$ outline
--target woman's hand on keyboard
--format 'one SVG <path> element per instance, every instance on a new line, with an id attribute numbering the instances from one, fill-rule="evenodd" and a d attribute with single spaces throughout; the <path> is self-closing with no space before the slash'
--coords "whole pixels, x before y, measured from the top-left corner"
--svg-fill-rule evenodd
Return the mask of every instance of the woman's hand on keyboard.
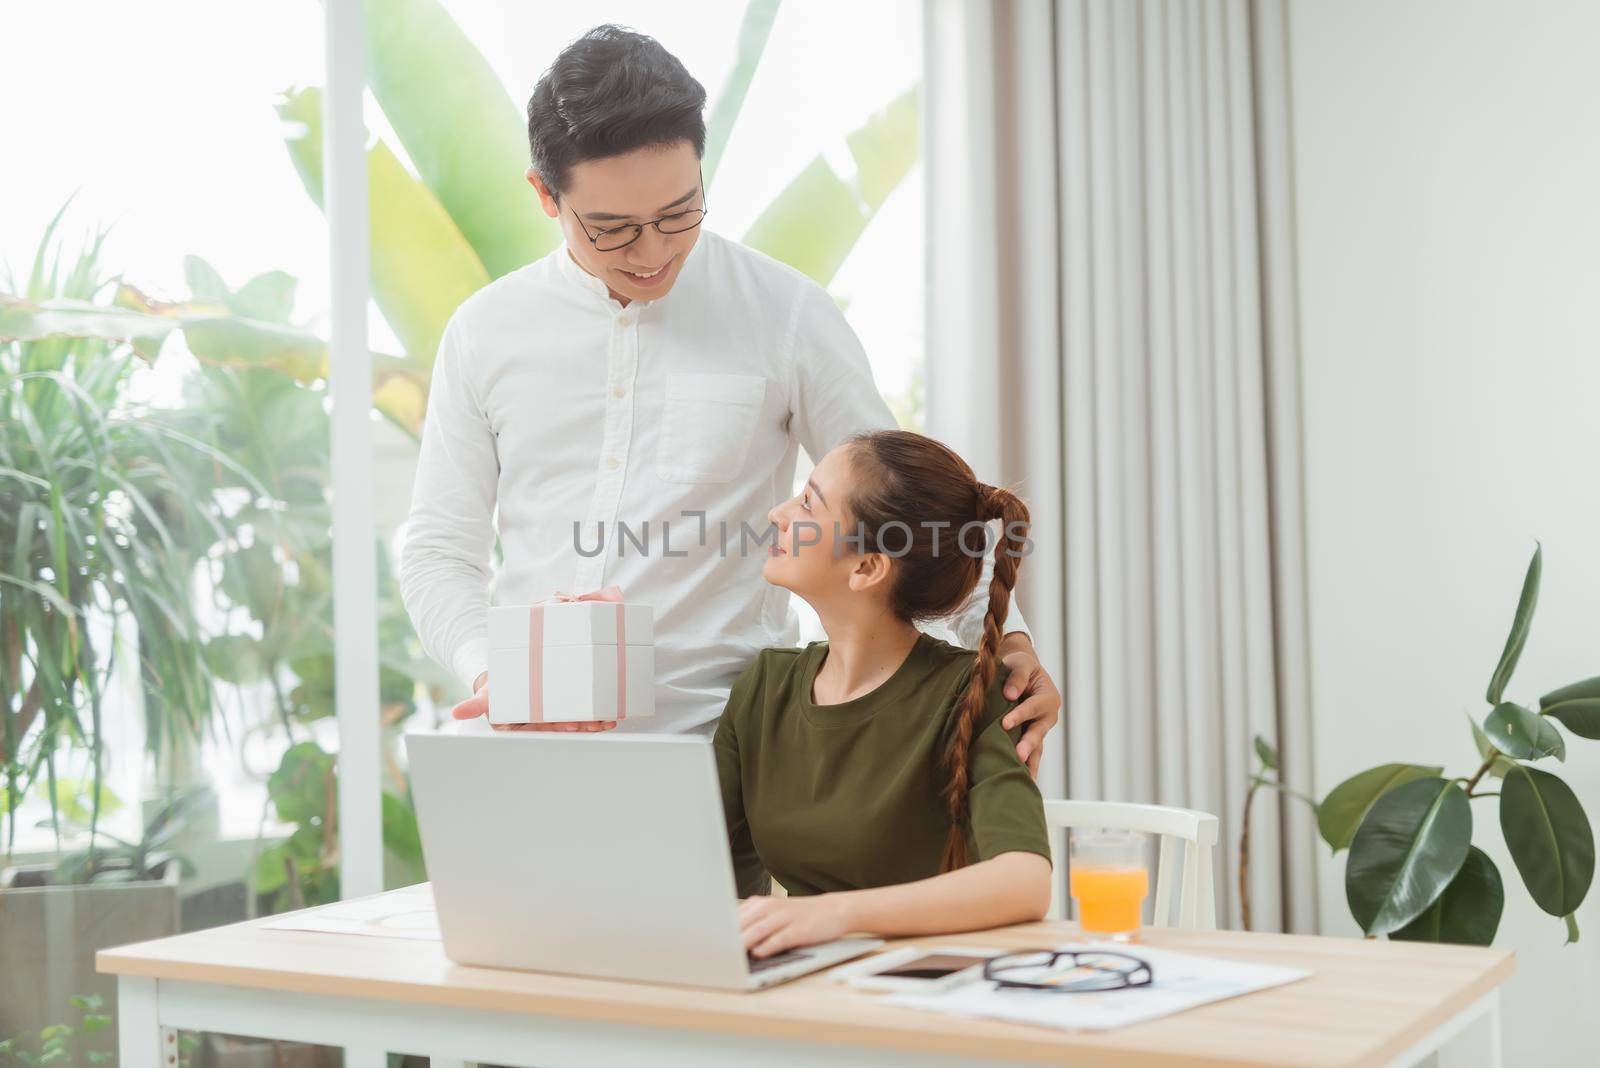
<path id="1" fill-rule="evenodd" d="M 841 937 L 854 929 L 846 900 L 839 893 L 812 896 L 779 898 L 763 896 L 750 897 L 740 902 L 738 914 L 745 949 L 757 958 L 764 958 L 796 947 L 826 942 Z"/>

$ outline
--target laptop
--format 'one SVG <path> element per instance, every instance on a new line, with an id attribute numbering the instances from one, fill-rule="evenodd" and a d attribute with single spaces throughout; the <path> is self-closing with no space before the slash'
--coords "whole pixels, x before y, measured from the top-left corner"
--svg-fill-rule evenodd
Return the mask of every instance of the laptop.
<path id="1" fill-rule="evenodd" d="M 416 809 L 446 955 L 461 964 L 741 990 L 771 986 L 867 953 L 883 944 L 881 939 L 854 938 L 801 948 L 758 960 L 747 955 L 738 929 L 736 890 L 714 756 L 709 738 L 668 735 L 590 735 L 501 732 L 490 734 L 406 735 Z"/>

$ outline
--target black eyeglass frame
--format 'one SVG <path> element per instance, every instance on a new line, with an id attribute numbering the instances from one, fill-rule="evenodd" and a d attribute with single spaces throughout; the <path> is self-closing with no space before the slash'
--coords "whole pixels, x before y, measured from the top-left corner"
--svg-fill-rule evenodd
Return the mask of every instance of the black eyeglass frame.
<path id="1" fill-rule="evenodd" d="M 998 989 L 1045 991 L 1055 993 L 1088 993 L 1144 987 L 1153 984 L 1153 969 L 1147 961 L 1130 954 L 1101 950 L 1057 950 L 1040 949 L 1017 951 L 985 960 L 983 979 L 996 983 Z M 1073 968 L 1086 967 L 1105 974 L 1118 976 L 1122 982 L 1112 985 L 1081 983 L 1075 985 L 1011 979 L 996 974 L 1008 968 L 1052 969 L 1063 959 L 1070 959 Z M 1114 958 L 1128 962 L 1133 966 L 1126 969 L 1101 969 L 1085 963 L 1079 958 Z M 1048 955 L 1048 960 L 1042 963 L 1021 963 L 1017 958 L 1042 956 Z"/>
<path id="2" fill-rule="evenodd" d="M 597 252 L 615 252 L 625 248 L 636 242 L 642 235 L 646 227 L 655 227 L 658 233 L 664 236 L 673 236 L 690 231 L 700 226 L 708 212 L 708 202 L 705 190 L 702 170 L 700 178 L 702 206 L 672 213 L 644 222 L 607 228 L 591 234 L 574 209 L 567 207 Z M 599 249 L 599 241 L 607 235 L 632 229 L 634 233 L 631 238 L 619 245 L 604 249 Z M 667 220 L 678 219 L 697 212 L 700 216 L 692 225 L 671 231 L 662 229 L 661 224 Z"/>

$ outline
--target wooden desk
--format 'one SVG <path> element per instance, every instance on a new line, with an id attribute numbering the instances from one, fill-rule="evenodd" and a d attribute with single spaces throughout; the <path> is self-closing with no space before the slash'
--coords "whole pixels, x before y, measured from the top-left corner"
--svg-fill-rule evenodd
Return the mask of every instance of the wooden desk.
<path id="1" fill-rule="evenodd" d="M 1499 1065 L 1498 986 L 1513 972 L 1513 955 L 1506 950 L 1216 931 L 1148 931 L 1148 944 L 1205 955 L 1302 967 L 1315 973 L 1305 980 L 1116 1031 L 1070 1033 L 896 1009 L 816 975 L 757 993 L 743 994 L 457 966 L 432 942 L 263 929 L 259 920 L 100 952 L 98 970 L 118 975 L 121 1068 L 175 1068 L 176 1029 L 204 1030 L 315 1042 L 347 1048 L 347 1068 L 382 1064 L 384 1051 L 535 1068 L 668 1068 L 811 1068 L 816 1065 L 936 1068 L 978 1064 L 1256 1066 L 1412 1065 L 1482 1018 L 1484 1034 L 1463 1036 L 1484 1063 Z M 1072 936 L 1071 924 L 1033 924 L 931 941 L 1018 948 L 1054 945 Z"/>

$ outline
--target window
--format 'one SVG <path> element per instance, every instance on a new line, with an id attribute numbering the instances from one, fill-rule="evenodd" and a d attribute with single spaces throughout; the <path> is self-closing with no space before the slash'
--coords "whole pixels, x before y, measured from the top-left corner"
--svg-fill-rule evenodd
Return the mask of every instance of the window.
<path id="1" fill-rule="evenodd" d="M 615 21 L 657 36 L 707 88 L 712 104 L 742 98 L 710 179 L 711 228 L 797 265 L 827 286 L 866 345 L 881 389 L 905 425 L 919 426 L 924 274 L 918 103 L 921 7 L 916 3 L 605 3 L 554 8 L 495 0 L 367 0 L 364 17 L 417 31 L 382 35 L 366 95 L 374 266 L 368 322 L 374 369 L 373 411 L 357 413 L 375 445 L 379 660 L 381 751 L 341 753 L 333 672 L 347 640 L 333 625 L 328 396 L 329 228 L 323 210 L 324 9 L 317 3 L 172 1 L 155 13 L 104 4 L 35 5 L 10 13 L 0 43 L 0 93 L 31 105 L 8 110 L 7 141 L 30 149 L 9 164 L 0 227 L 0 536 L 7 551 L 0 563 L 1 868 L 37 867 L 66 886 L 128 861 L 147 829 L 184 862 L 170 865 L 186 929 L 338 896 L 337 763 L 378 770 L 384 792 L 382 828 L 388 885 L 420 879 L 421 859 L 398 736 L 444 716 L 463 688 L 421 652 L 394 581 L 437 332 L 462 298 L 559 240 L 520 176 L 510 182 L 543 245 L 486 264 L 416 162 L 423 127 L 468 129 L 470 152 L 520 173 L 527 161 L 522 112 L 535 80 L 564 44 L 601 21 Z M 37 991 L 64 988 L 110 1001 L 87 944 L 51 946 L 52 967 L 79 969 L 63 984 L 22 973 L 27 995 L 0 986 L 0 1038 L 77 1020 L 94 1005 L 43 1004 Z M 494 106 L 451 113 L 462 55 L 478 56 Z M 809 181 L 844 188 L 856 207 L 792 217 Z M 413 100 L 433 98 L 422 119 L 404 115 L 382 71 L 385 60 L 411 72 Z M 494 144 L 493 115 L 517 123 Z"/>
<path id="2" fill-rule="evenodd" d="M 335 652 L 326 590 L 330 561 L 326 500 L 328 419 L 318 370 L 328 306 L 327 227 L 284 145 L 281 90 L 321 84 L 326 61 L 317 4 L 171 2 L 156 10 L 104 4 L 29 5 L 7 13 L 0 64 L 10 154 L 0 221 L 0 291 L 6 294 L 0 368 L 0 717 L 0 863 L 20 886 L 47 884 L 72 901 L 79 923 L 53 927 L 47 954 L 0 984 L 0 1038 L 16 1038 L 24 1051 L 46 1026 L 74 1028 L 70 1054 L 114 1051 L 115 1031 L 83 1029 L 81 1017 L 112 1009 L 113 982 L 92 972 L 95 948 L 154 935 L 179 904 L 188 930 L 338 893 L 323 777 L 338 746 L 331 683 Z M 101 909 L 108 881 L 132 875 L 140 907 Z M 0 903 L 9 923 L 39 922 L 37 896 Z"/>

